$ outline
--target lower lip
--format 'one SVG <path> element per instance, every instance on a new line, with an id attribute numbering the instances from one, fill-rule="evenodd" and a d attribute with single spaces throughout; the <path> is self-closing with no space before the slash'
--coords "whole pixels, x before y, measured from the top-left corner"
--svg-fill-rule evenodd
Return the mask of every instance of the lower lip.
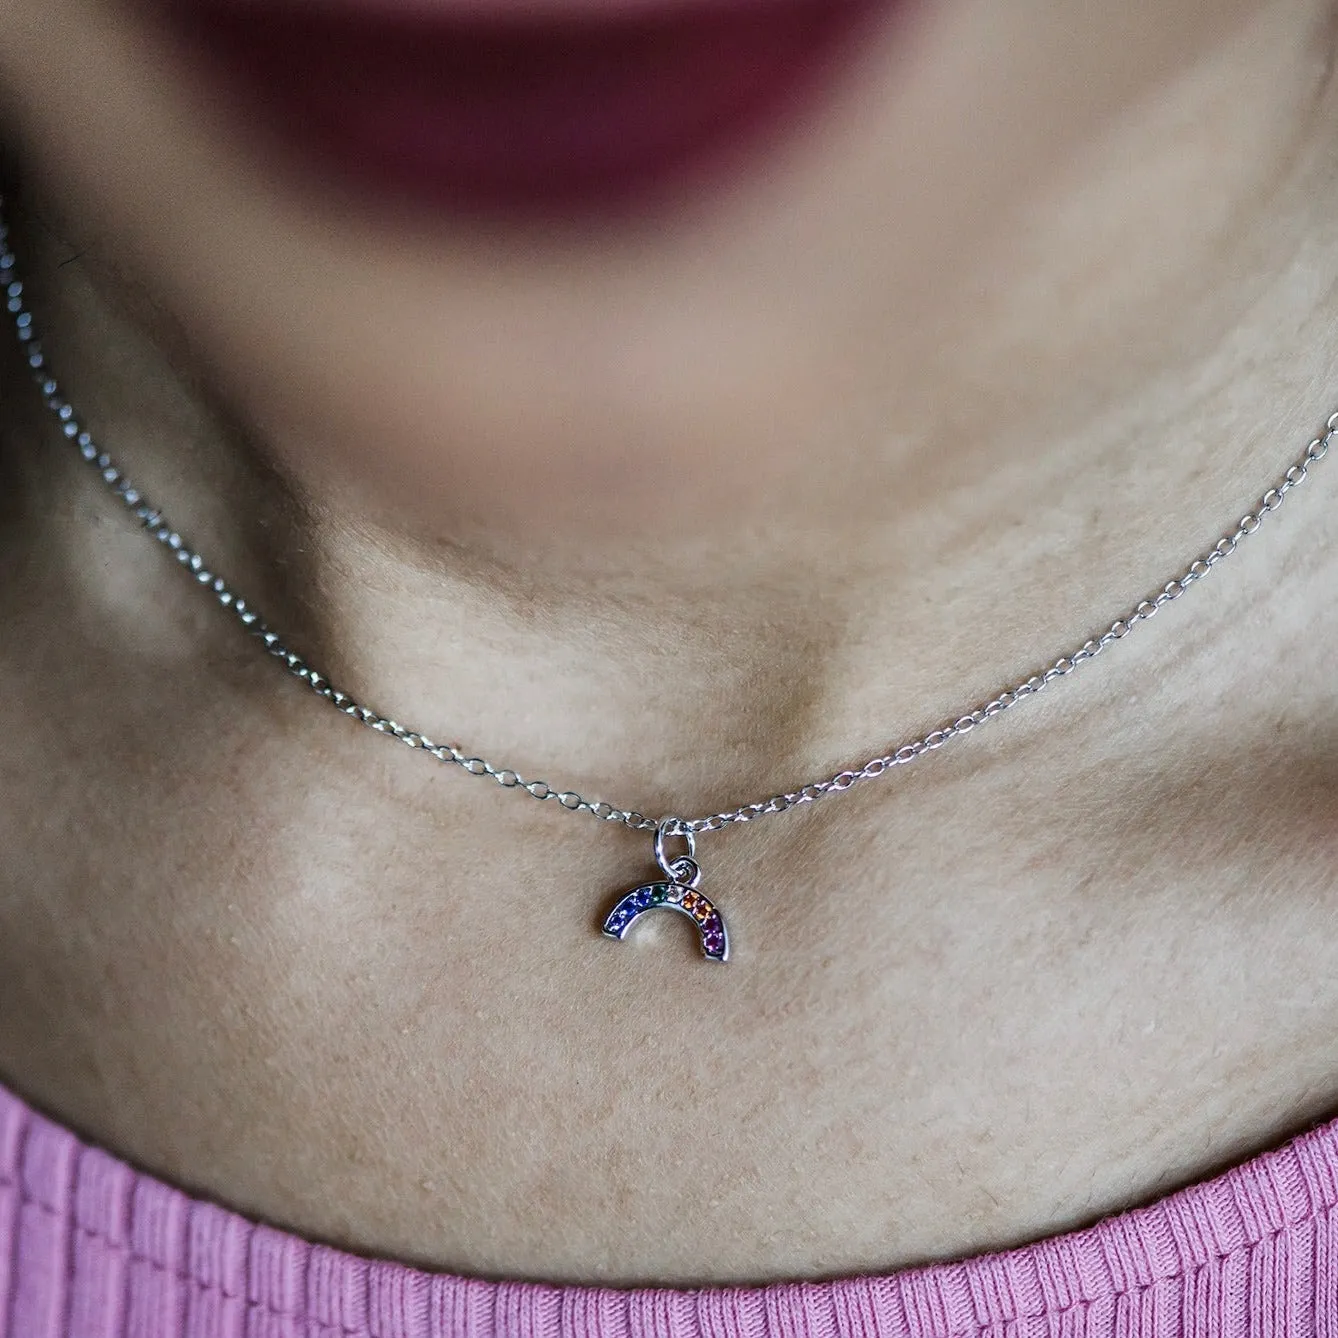
<path id="1" fill-rule="evenodd" d="M 612 14 L 578 6 L 558 15 L 499 8 L 392 9 L 382 4 L 301 4 L 288 0 L 171 0 L 165 12 L 197 62 L 220 77 L 232 101 L 292 163 L 354 190 L 436 210 L 568 213 L 635 206 L 734 179 L 817 105 L 859 55 L 861 35 L 897 5 L 897 0 L 716 0 L 701 6 L 638 4 Z"/>

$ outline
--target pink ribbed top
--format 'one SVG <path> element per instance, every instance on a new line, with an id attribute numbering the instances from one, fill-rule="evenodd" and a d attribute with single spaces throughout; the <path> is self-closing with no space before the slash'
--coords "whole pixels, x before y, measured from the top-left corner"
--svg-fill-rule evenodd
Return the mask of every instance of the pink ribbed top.
<path id="1" fill-rule="evenodd" d="M 574 1338 L 1117 1338 L 1338 1338 L 1338 1121 L 1217 1178 L 1091 1228 L 1009 1252 L 884 1276 L 743 1288 L 621 1290 L 472 1280 L 366 1260 L 262 1226 L 168 1186 L 89 1146 L 0 1089 L 0 1338 Z"/>

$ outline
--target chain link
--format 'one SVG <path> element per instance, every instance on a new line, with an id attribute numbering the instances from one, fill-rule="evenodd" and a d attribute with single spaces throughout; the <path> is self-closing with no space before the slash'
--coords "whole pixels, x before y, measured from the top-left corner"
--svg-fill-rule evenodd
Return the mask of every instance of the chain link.
<path id="1" fill-rule="evenodd" d="M 18 275 L 0 195 L 0 284 L 30 371 L 63 434 L 152 537 L 292 675 L 347 716 L 441 762 L 563 808 L 631 829 L 669 836 L 694 837 L 785 812 L 879 778 L 953 742 L 1077 671 L 1188 591 L 1237 550 L 1328 455 L 1338 433 L 1338 412 L 1329 417 L 1324 434 L 1314 439 L 1234 529 L 1162 587 L 1113 621 L 1104 632 L 1060 657 L 1044 669 L 919 738 L 851 769 L 741 807 L 695 818 L 659 820 L 535 780 L 466 752 L 457 744 L 440 744 L 351 697 L 287 646 L 279 634 L 185 540 L 160 509 L 151 503 L 81 424 L 49 370 Z"/>

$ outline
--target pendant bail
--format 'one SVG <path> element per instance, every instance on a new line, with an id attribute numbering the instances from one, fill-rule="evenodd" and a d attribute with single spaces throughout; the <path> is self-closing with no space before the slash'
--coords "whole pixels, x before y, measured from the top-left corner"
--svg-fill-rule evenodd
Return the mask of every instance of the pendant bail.
<path id="1" fill-rule="evenodd" d="M 694 833 L 678 817 L 665 817 L 658 825 L 654 840 L 654 851 L 657 864 L 675 884 L 695 889 L 701 877 L 701 870 L 695 859 L 696 842 Z M 672 858 L 666 847 L 668 841 L 676 838 L 682 840 L 686 847 L 685 852 Z"/>

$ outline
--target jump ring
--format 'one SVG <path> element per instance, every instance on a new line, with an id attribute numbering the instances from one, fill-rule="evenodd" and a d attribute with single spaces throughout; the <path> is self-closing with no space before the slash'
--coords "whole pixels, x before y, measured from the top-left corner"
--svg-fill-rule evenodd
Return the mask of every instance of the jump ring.
<path id="1" fill-rule="evenodd" d="M 681 819 L 674 817 L 668 817 L 661 820 L 656 830 L 654 849 L 656 862 L 671 879 L 675 878 L 674 865 L 681 859 L 693 860 L 695 856 L 696 842 L 693 832 L 684 826 Z M 686 849 L 685 854 L 671 857 L 666 850 L 666 841 L 673 837 L 677 837 L 685 843 Z"/>

